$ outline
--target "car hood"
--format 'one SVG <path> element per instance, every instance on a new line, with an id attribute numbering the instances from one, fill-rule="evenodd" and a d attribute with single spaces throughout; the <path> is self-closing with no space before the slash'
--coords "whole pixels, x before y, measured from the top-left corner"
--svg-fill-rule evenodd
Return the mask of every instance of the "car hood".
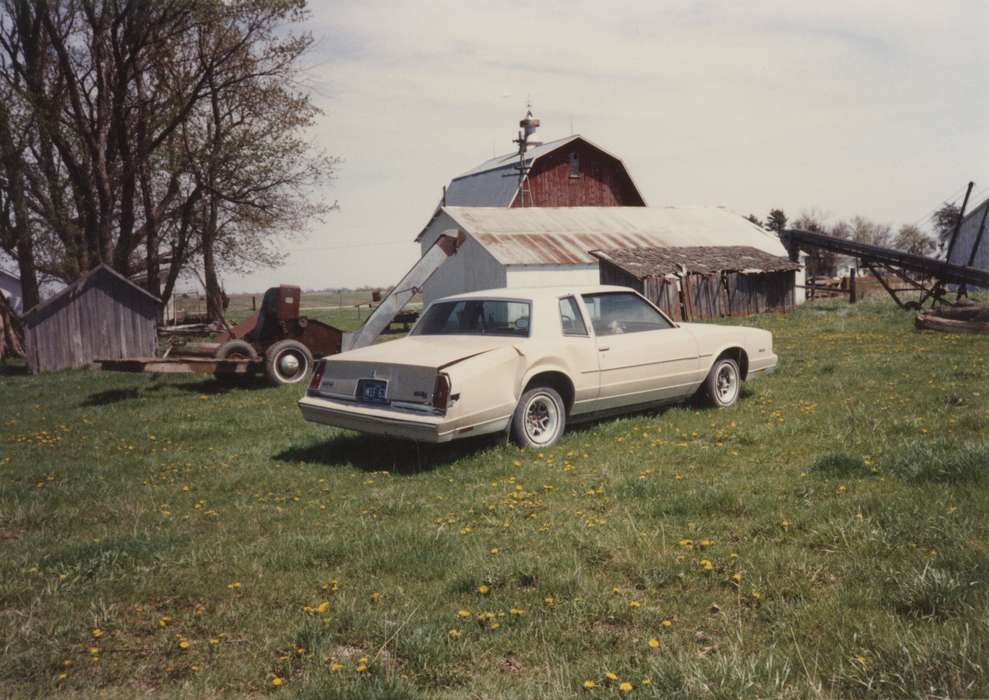
<path id="1" fill-rule="evenodd" d="M 330 362 L 365 362 L 440 368 L 464 359 L 500 348 L 516 345 L 526 338 L 512 337 L 453 335 L 414 335 L 345 352 L 326 358 Z"/>

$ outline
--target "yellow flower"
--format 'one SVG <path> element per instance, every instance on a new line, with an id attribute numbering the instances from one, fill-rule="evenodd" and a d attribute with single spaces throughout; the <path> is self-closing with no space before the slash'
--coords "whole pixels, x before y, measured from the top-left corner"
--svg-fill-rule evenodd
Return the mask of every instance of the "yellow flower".
<path id="1" fill-rule="evenodd" d="M 490 624 L 490 630 L 494 631 L 500 628 L 500 623 L 495 622 Z"/>
<path id="2" fill-rule="evenodd" d="M 788 531 L 790 526 L 790 523 L 788 519 L 784 519 L 781 523 L 781 526 L 784 531 Z"/>
<path id="3" fill-rule="evenodd" d="M 478 592 L 482 595 L 486 595 L 490 592 L 490 588 L 486 585 L 482 585 L 477 588 Z"/>
<path id="4" fill-rule="evenodd" d="M 493 548 L 490 550 L 490 554 L 493 556 L 497 556 L 499 553 L 499 548 Z"/>
<path id="5" fill-rule="evenodd" d="M 330 665 L 330 672 L 333 673 L 337 673 L 343 669 L 343 665 L 339 663 L 335 662 Z"/>
<path id="6" fill-rule="evenodd" d="M 271 682 L 272 687 L 280 687 L 285 682 L 282 678 L 276 675 L 272 675 Z"/>
<path id="7" fill-rule="evenodd" d="M 221 641 L 217 638 L 212 638 L 209 640 L 209 644 L 214 647 L 219 645 Z"/>
<path id="8" fill-rule="evenodd" d="M 673 623 L 671 619 L 665 619 L 661 621 L 661 625 L 664 627 L 668 628 L 672 627 Z"/>
<path id="9" fill-rule="evenodd" d="M 179 648 L 182 650 L 186 650 L 189 648 L 190 644 L 188 640 L 184 639 L 180 639 L 178 643 Z"/>
<path id="10" fill-rule="evenodd" d="M 159 626 L 164 627 L 170 622 L 171 618 L 167 616 L 163 616 L 159 618 Z"/>
<path id="11" fill-rule="evenodd" d="M 544 598 L 544 604 L 548 607 L 554 607 L 555 603 L 555 601 L 553 597 L 552 596 L 548 596 Z"/>
<path id="12" fill-rule="evenodd" d="M 614 673 L 609 671 L 610 672 L 606 672 L 605 677 L 608 681 L 616 681 L 618 680 L 618 676 Z"/>
<path id="13" fill-rule="evenodd" d="M 510 609 L 510 614 L 512 615 L 516 615 L 516 616 L 524 614 L 524 609 L 514 607 Z"/>
<path id="14" fill-rule="evenodd" d="M 471 615 L 470 611 L 463 609 L 462 609 L 457 612 L 457 616 L 462 619 L 466 619 L 471 617 Z"/>
<path id="15" fill-rule="evenodd" d="M 330 605 L 327 601 L 322 601 L 317 608 L 317 612 L 321 615 L 326 613 L 330 609 Z"/>
<path id="16" fill-rule="evenodd" d="M 451 628 L 448 632 L 448 636 L 452 639 L 458 639 L 460 636 L 460 631 L 455 628 Z"/>
<path id="17" fill-rule="evenodd" d="M 731 581 L 736 584 L 736 585 L 741 583 L 742 578 L 742 574 L 740 572 L 734 573 L 731 578 Z"/>
<path id="18" fill-rule="evenodd" d="M 650 638 L 647 643 L 650 648 L 654 649 L 659 648 L 660 644 L 659 640 L 655 638 Z"/>
<path id="19" fill-rule="evenodd" d="M 596 683 L 593 680 L 589 679 L 583 682 L 583 687 L 588 690 L 594 689 L 596 687 Z"/>
<path id="20" fill-rule="evenodd" d="M 380 592 L 375 591 L 371 593 L 370 598 L 370 599 L 372 603 L 376 603 L 380 600 L 381 596 Z"/>
<path id="21" fill-rule="evenodd" d="M 710 571 L 714 569 L 714 565 L 710 560 L 706 559 L 701 559 L 699 565 L 706 571 Z"/>
<path id="22" fill-rule="evenodd" d="M 241 588 L 241 586 L 240 582 L 235 581 L 227 585 L 227 588 L 233 590 L 237 590 Z"/>
<path id="23" fill-rule="evenodd" d="M 641 607 L 641 602 L 637 600 L 633 600 L 629 602 L 629 607 L 633 609 L 637 609 Z"/>
<path id="24" fill-rule="evenodd" d="M 355 670 L 359 673 L 363 673 L 367 671 L 368 667 L 365 663 L 361 663 L 357 665 Z"/>
<path id="25" fill-rule="evenodd" d="M 95 639 L 98 639 L 103 636 L 103 631 L 99 628 L 98 627 L 91 630 L 92 637 Z"/>
<path id="26" fill-rule="evenodd" d="M 625 693 L 632 692 L 633 688 L 632 684 L 626 681 L 627 682 L 623 682 L 618 686 L 621 691 Z"/>
<path id="27" fill-rule="evenodd" d="M 98 655 L 100 651 L 99 647 L 94 646 L 90 646 L 88 650 L 90 654 L 94 656 Z"/>

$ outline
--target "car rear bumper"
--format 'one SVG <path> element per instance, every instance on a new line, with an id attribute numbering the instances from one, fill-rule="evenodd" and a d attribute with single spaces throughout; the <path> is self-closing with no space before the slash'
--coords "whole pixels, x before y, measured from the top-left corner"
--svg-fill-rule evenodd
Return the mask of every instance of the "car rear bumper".
<path id="1" fill-rule="evenodd" d="M 507 428 L 510 417 L 490 419 L 464 426 L 462 422 L 440 415 L 433 415 L 384 407 L 378 408 L 320 397 L 306 396 L 298 404 L 305 420 L 321 424 L 371 434 L 429 443 L 444 443 L 455 439 L 498 432 Z"/>

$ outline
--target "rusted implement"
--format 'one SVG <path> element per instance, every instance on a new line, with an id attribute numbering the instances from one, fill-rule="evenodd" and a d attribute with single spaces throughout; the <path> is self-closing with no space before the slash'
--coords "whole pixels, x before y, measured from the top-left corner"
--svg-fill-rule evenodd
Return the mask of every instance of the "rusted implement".
<path id="1" fill-rule="evenodd" d="M 989 288 L 989 272 L 976 268 L 951 264 L 936 259 L 892 249 L 800 230 L 786 230 L 780 235 L 793 260 L 800 248 L 819 249 L 858 258 L 864 267 L 870 270 L 887 292 L 900 307 L 918 309 L 929 300 L 932 305 L 953 303 L 944 297 L 949 293 L 944 285 L 951 284 L 984 288 Z M 906 284 L 907 288 L 892 288 L 880 271 L 891 274 Z M 907 290 L 920 293 L 919 301 L 904 301 L 896 294 Z"/>
<path id="2" fill-rule="evenodd" d="M 934 330 L 944 332 L 967 334 L 984 334 L 989 335 L 989 306 L 980 306 L 974 305 L 961 307 L 941 309 L 919 314 L 915 320 L 915 327 L 919 330 Z"/>
<path id="3" fill-rule="evenodd" d="M 316 359 L 341 352 L 343 333 L 335 327 L 299 315 L 301 291 L 297 286 L 282 285 L 266 291 L 259 312 L 252 317 L 218 334 L 212 341 L 174 344 L 163 358 L 132 358 L 98 361 L 103 369 L 114 371 L 165 373 L 194 372 L 210 373 L 222 377 L 262 374 L 274 385 L 291 384 L 302 382 L 310 372 Z M 168 356 L 173 348 L 177 354 Z"/>

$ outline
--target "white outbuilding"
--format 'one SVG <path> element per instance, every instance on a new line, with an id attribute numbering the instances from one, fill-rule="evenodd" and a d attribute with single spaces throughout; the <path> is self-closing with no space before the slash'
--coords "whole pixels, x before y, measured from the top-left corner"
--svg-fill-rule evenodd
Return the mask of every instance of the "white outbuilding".
<path id="1" fill-rule="evenodd" d="M 0 292 L 5 298 L 15 313 L 19 314 L 23 312 L 23 297 L 21 281 L 18 276 L 0 269 Z"/>
<path id="2" fill-rule="evenodd" d="M 589 251 L 619 249 L 715 246 L 731 247 L 746 246 L 780 257 L 787 257 L 787 252 L 777 236 L 724 208 L 691 206 L 679 207 L 604 206 L 600 207 L 468 207 L 446 206 L 439 208 L 417 239 L 424 253 L 441 234 L 464 234 L 465 241 L 458 253 L 444 263 L 424 285 L 423 294 L 425 303 L 446 295 L 493 288 L 599 284 L 599 260 Z M 803 285 L 803 275 L 802 271 L 796 273 L 795 285 Z"/>

